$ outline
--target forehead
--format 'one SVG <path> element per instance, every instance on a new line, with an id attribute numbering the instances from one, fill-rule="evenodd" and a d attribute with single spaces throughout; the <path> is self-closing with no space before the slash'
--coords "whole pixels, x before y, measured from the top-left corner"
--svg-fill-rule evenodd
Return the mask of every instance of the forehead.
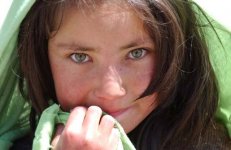
<path id="1" fill-rule="evenodd" d="M 131 14 L 134 16 L 138 16 L 137 14 L 131 6 L 124 2 L 114 2 L 113 0 L 108 2 L 109 1 L 98 3 L 100 4 L 82 5 L 77 5 L 66 7 L 66 9 L 64 9 L 63 18 L 63 19 L 67 19 L 78 13 L 80 17 L 80 15 L 84 16 L 84 19 L 87 20 L 91 20 L 95 21 L 99 19 L 104 22 L 108 22 L 115 23 L 119 21 L 120 23 L 126 21 L 126 20 Z"/>
<path id="2" fill-rule="evenodd" d="M 91 20 L 93 22 L 99 20 L 97 19 L 101 19 L 101 22 L 108 23 L 108 25 L 116 27 L 118 25 L 122 25 L 127 21 L 129 17 L 133 16 L 133 22 L 136 18 L 136 22 L 146 27 L 145 30 L 148 31 L 147 28 L 148 27 L 146 22 L 145 12 L 143 12 L 143 10 L 136 6 L 132 4 L 132 0 L 131 1 L 119 0 L 68 0 L 58 4 L 51 13 L 54 12 L 52 16 L 50 21 L 48 22 L 49 26 L 49 35 L 51 38 L 54 34 L 54 33 L 60 30 L 60 27 L 63 27 L 66 22 L 70 21 L 70 18 L 74 18 L 73 17 L 76 13 L 83 18 L 84 18 L 84 21 L 89 21 Z M 81 22 L 80 20 L 79 23 Z"/>
<path id="3" fill-rule="evenodd" d="M 79 16 L 80 14 L 84 20 L 90 23 L 91 20 L 93 22 L 91 23 L 97 22 L 101 22 L 103 26 L 104 25 L 105 25 L 109 27 L 117 27 L 121 25 L 125 24 L 132 19 L 133 19 L 133 24 L 134 22 L 139 23 L 141 23 L 141 20 L 138 18 L 137 17 L 131 9 L 124 9 L 119 7 L 115 8 L 117 7 L 107 6 L 105 6 L 97 9 L 93 12 L 83 12 L 77 11 L 79 12 Z M 72 14 L 74 14 L 73 12 Z"/>
<path id="4" fill-rule="evenodd" d="M 62 22 L 58 24 L 59 26 L 59 30 L 63 28 L 68 28 L 75 27 L 86 28 L 86 25 L 92 25 L 96 30 L 98 26 L 99 27 L 98 29 L 113 31 L 113 29 L 118 29 L 118 28 L 127 26 L 128 27 L 134 26 L 135 27 L 142 27 L 143 29 L 143 22 L 142 20 L 134 9 L 126 3 L 124 2 L 116 2 L 118 3 L 112 2 L 104 2 L 106 3 L 102 3 L 95 5 L 84 5 L 84 7 L 76 5 L 67 7 L 63 10 L 62 19 L 58 22 Z"/>

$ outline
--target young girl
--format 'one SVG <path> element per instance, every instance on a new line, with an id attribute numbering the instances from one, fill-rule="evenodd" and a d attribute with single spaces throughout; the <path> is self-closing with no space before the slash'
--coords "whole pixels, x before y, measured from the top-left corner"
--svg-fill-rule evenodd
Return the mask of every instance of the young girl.
<path id="1" fill-rule="evenodd" d="M 158 1 L 150 0 L 61 0 L 38 0 L 34 4 L 21 26 L 19 37 L 19 54 L 23 78 L 21 80 L 21 89 L 27 87 L 28 96 L 33 107 L 31 118 L 32 127 L 36 127 L 36 116 L 40 116 L 44 109 L 48 107 L 50 100 L 61 105 L 61 110 L 71 112 L 66 125 L 58 125 L 52 143 L 55 149 L 115 149 L 118 142 L 118 136 L 113 130 L 114 123 L 112 116 L 120 123 L 137 149 L 145 150 L 158 149 L 231 149 L 225 129 L 214 120 L 214 115 L 218 102 L 218 91 L 216 78 L 209 60 L 207 47 L 199 17 L 203 13 L 197 13 L 201 10 L 190 0 L 162 0 Z M 101 116 L 104 111 L 109 115 Z"/>

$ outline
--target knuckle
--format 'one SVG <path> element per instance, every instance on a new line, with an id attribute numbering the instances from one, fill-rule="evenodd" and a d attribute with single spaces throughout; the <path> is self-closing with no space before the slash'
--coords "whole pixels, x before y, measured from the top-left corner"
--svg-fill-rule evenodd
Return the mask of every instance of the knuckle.
<path id="1" fill-rule="evenodd" d="M 82 106 L 77 106 L 79 107 L 76 107 L 70 111 L 73 113 L 74 112 L 78 113 L 81 112 L 86 112 L 86 108 Z"/>
<path id="2" fill-rule="evenodd" d="M 66 132 L 63 132 L 63 136 L 69 141 L 73 140 L 78 139 L 81 137 L 81 133 L 75 131 L 70 128 L 69 128 L 64 131 Z"/>
<path id="3" fill-rule="evenodd" d="M 95 142 L 94 141 L 92 137 L 87 135 L 83 133 L 75 132 L 72 131 L 74 130 L 68 129 L 64 132 L 64 137 L 65 141 L 69 143 L 73 143 L 76 146 L 80 148 L 89 149 L 90 149 L 94 148 L 97 143 Z"/>
<path id="4" fill-rule="evenodd" d="M 115 119 L 109 115 L 104 115 L 101 119 L 100 125 L 101 124 L 107 125 L 107 127 L 111 127 L 115 125 Z"/>
<path id="5" fill-rule="evenodd" d="M 96 106 L 91 106 L 88 108 L 88 112 L 89 111 L 93 113 L 101 114 L 102 113 L 102 109 L 100 107 Z"/>
<path id="6" fill-rule="evenodd" d="M 107 121 L 105 122 L 113 123 L 114 125 L 115 121 L 115 120 L 112 116 L 108 115 L 104 115 L 102 118 L 102 121 Z"/>

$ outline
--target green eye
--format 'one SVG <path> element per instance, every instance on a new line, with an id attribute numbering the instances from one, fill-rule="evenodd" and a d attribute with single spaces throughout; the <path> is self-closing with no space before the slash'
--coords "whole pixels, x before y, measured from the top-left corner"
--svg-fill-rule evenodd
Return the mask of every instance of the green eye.
<path id="1" fill-rule="evenodd" d="M 78 63 L 83 63 L 89 61 L 90 59 L 88 55 L 83 53 L 75 53 L 71 55 L 71 59 L 75 62 Z"/>
<path id="2" fill-rule="evenodd" d="M 146 54 L 147 52 L 148 51 L 142 48 L 139 49 L 136 49 L 131 51 L 129 54 L 129 58 L 134 59 L 138 59 L 143 58 Z"/>

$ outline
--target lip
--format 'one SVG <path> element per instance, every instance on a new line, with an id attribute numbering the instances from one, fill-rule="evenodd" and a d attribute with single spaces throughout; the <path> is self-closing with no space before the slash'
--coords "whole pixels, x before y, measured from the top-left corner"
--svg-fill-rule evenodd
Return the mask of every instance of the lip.
<path id="1" fill-rule="evenodd" d="M 122 109 L 117 109 L 119 110 L 109 112 L 109 116 L 110 115 L 115 118 L 121 115 L 126 112 L 129 108 L 126 108 Z"/>

